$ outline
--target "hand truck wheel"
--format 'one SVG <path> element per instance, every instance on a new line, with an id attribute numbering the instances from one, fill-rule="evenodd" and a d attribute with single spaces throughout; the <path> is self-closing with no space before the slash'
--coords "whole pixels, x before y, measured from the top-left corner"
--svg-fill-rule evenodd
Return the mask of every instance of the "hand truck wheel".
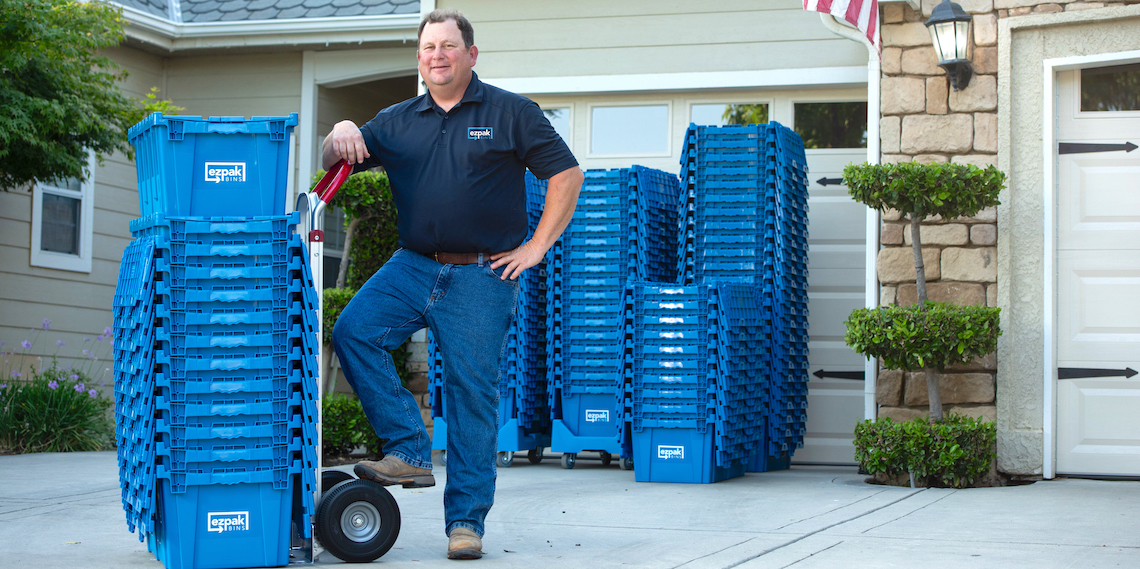
<path id="1" fill-rule="evenodd" d="M 328 493 L 333 487 L 342 482 L 355 479 L 353 475 L 344 471 L 328 469 L 328 470 L 321 470 L 321 489 L 322 493 Z"/>
<path id="2" fill-rule="evenodd" d="M 324 495 L 317 509 L 316 522 L 317 537 L 327 551 L 343 561 L 353 563 L 371 562 L 384 555 L 394 544 L 399 534 L 401 521 L 399 507 L 392 495 L 382 486 L 371 481 L 358 479 L 341 482 Z"/>

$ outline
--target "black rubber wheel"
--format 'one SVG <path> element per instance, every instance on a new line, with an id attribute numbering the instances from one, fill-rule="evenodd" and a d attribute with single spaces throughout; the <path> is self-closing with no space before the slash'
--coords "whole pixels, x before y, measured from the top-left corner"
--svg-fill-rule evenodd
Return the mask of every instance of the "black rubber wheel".
<path id="1" fill-rule="evenodd" d="M 603 466 L 608 466 L 611 464 L 612 458 L 608 452 L 602 451 L 598 454 L 600 454 L 601 461 Z"/>
<path id="2" fill-rule="evenodd" d="M 573 469 L 575 465 L 576 461 L 576 453 L 563 453 L 561 457 L 561 466 L 565 469 Z"/>
<path id="3" fill-rule="evenodd" d="M 317 537 L 326 550 L 343 561 L 353 563 L 364 563 L 373 561 L 384 555 L 394 544 L 399 534 L 401 522 L 399 507 L 392 495 L 383 486 L 367 480 L 353 480 L 340 483 L 324 494 L 317 509 L 316 524 Z"/>
<path id="4" fill-rule="evenodd" d="M 633 459 L 630 457 L 620 458 L 619 466 L 621 470 L 633 470 L 634 466 Z"/>
<path id="5" fill-rule="evenodd" d="M 542 461 L 543 457 L 543 448 L 539 447 L 539 448 L 529 450 L 527 455 L 528 459 L 531 464 L 538 464 Z"/>
<path id="6" fill-rule="evenodd" d="M 326 469 L 321 471 L 321 487 L 322 493 L 328 493 L 333 487 L 342 482 L 355 479 L 355 477 L 351 474 L 345 471 L 329 469 Z"/>
<path id="7" fill-rule="evenodd" d="M 439 455 L 440 465 L 446 467 L 447 463 L 447 451 L 445 450 L 441 450 Z"/>
<path id="8" fill-rule="evenodd" d="M 513 464 L 514 456 L 514 452 L 500 451 L 497 456 L 497 463 L 499 467 L 505 468 L 509 468 Z"/>

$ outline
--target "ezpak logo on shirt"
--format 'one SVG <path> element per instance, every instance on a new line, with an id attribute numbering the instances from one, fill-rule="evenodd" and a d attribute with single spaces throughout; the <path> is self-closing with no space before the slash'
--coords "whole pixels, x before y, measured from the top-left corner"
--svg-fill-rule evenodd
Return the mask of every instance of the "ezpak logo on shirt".
<path id="1" fill-rule="evenodd" d="M 237 531 L 247 531 L 250 529 L 249 524 L 249 511 L 242 511 L 240 512 L 209 512 L 206 519 L 208 532 L 214 532 L 221 533 Z"/>
<path id="2" fill-rule="evenodd" d="M 468 138 L 474 140 L 493 139 L 493 127 L 468 127 Z"/>
<path id="3" fill-rule="evenodd" d="M 657 458 L 664 460 L 675 459 L 684 459 L 684 447 L 682 446 L 659 445 L 657 451 Z"/>
<path id="4" fill-rule="evenodd" d="M 242 162 L 205 162 L 205 181 L 218 183 L 221 182 L 246 182 L 246 163 Z"/>
<path id="5" fill-rule="evenodd" d="M 587 422 L 609 422 L 609 410 L 591 410 L 587 409 L 585 412 L 585 418 Z"/>

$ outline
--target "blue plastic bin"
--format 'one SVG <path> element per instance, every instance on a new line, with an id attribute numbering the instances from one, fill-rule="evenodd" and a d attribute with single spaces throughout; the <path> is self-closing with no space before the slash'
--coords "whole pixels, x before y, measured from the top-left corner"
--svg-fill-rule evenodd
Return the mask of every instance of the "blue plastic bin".
<path id="1" fill-rule="evenodd" d="M 164 116 L 160 113 L 153 113 L 128 131 L 130 143 L 136 147 L 136 161 L 141 215 L 145 217 L 158 213 L 193 216 L 260 216 L 285 214 L 290 135 L 298 122 L 298 113 L 280 117 L 234 117 Z"/>

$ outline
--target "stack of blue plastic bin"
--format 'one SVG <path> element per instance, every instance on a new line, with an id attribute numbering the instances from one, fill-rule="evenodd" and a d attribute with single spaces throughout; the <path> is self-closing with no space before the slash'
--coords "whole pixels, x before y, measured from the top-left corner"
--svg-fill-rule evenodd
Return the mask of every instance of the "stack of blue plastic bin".
<path id="1" fill-rule="evenodd" d="M 505 350 L 501 360 L 499 383 L 499 418 L 498 451 L 509 453 L 526 450 L 538 450 L 551 444 L 546 372 L 546 260 L 525 271 L 519 279 L 519 295 L 515 318 L 510 326 Z M 446 450 L 447 427 L 444 407 L 446 403 L 442 358 L 433 335 L 429 332 L 428 361 L 429 397 L 433 421 L 433 449 Z M 543 213 L 547 183 L 526 171 L 527 210 L 530 239 Z"/>
<path id="2" fill-rule="evenodd" d="M 673 281 L 678 182 L 675 176 L 635 165 L 632 169 L 587 170 L 573 219 L 556 246 L 548 253 L 548 302 L 547 359 L 551 412 L 551 450 L 576 454 L 586 450 L 630 456 L 618 434 L 629 411 L 624 394 L 629 391 L 629 378 L 624 369 L 624 292 L 629 279 L 655 279 Z"/>
<path id="3" fill-rule="evenodd" d="M 685 184 L 680 201 L 681 217 L 677 268 L 681 284 L 736 282 L 752 283 L 764 319 L 757 337 L 765 342 L 764 362 L 766 451 L 755 455 L 749 465 L 751 472 L 787 467 L 792 452 L 802 446 L 807 404 L 807 196 L 806 161 L 801 139 L 792 131 L 775 122 L 764 125 L 709 127 L 691 125 L 686 135 L 686 148 L 682 158 L 682 177 Z"/>
<path id="4" fill-rule="evenodd" d="M 121 440 L 129 442 L 130 453 L 119 450 L 128 524 L 168 568 L 279 567 L 289 562 L 290 531 L 295 523 L 301 537 L 311 537 L 317 442 L 317 298 L 304 245 L 295 231 L 297 215 L 283 215 L 289 135 L 297 117 L 237 118 L 164 117 L 156 113 L 131 129 L 131 141 L 137 148 L 142 218 L 130 223 L 135 240 L 125 252 L 116 299 L 116 411 Z M 129 488 L 152 487 L 147 497 L 126 499 Z M 137 480 L 149 465 L 148 481 Z M 127 434 L 130 424 L 146 429 Z"/>
<path id="5" fill-rule="evenodd" d="M 709 285 L 669 285 L 634 282 L 629 289 L 630 306 L 632 401 L 632 440 L 636 481 L 710 483 L 744 474 L 749 457 L 762 451 L 764 434 L 763 347 L 756 334 L 762 318 L 753 284 L 726 282 Z"/>

